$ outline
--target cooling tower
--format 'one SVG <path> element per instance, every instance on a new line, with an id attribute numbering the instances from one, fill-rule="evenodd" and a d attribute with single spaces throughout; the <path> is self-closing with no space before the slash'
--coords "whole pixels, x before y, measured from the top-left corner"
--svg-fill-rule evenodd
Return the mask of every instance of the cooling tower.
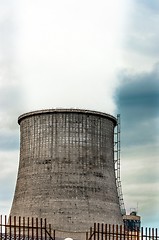
<path id="1" fill-rule="evenodd" d="M 49 110 L 35 111 L 21 115 L 18 120 L 20 127 L 20 158 L 16 189 L 10 215 L 15 216 L 20 216 L 46 218 L 48 223 L 51 223 L 55 229 L 61 229 L 67 231 L 87 231 L 94 222 L 101 222 L 115 224 L 123 224 L 120 209 L 115 180 L 114 159 L 114 128 L 117 122 L 113 116 L 103 113 L 94 111 L 74 109 L 51 109 Z"/>

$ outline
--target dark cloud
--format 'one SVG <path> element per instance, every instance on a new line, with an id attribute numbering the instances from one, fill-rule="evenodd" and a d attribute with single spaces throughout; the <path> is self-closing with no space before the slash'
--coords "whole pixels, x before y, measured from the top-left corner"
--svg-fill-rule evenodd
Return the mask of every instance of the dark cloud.
<path id="1" fill-rule="evenodd" d="M 142 217 L 142 226 L 156 227 L 158 220 L 158 214 L 157 210 L 158 204 L 158 191 L 155 191 L 159 188 L 158 168 L 159 170 L 158 157 L 159 152 L 158 149 L 159 144 L 158 137 L 159 129 L 158 125 L 159 119 L 159 66 L 157 63 L 152 70 L 148 72 L 132 73 L 125 71 L 120 72 L 119 76 L 120 84 L 116 90 L 115 96 L 117 107 L 117 112 L 121 114 L 121 130 L 122 164 L 123 171 L 122 178 L 122 184 L 126 208 L 134 206 L 137 202 L 139 205 L 139 213 Z"/>
<path id="2" fill-rule="evenodd" d="M 124 130 L 123 135 L 124 143 L 127 145 L 132 144 L 130 145 L 139 144 L 146 144 L 152 143 L 154 144 L 157 138 L 158 125 L 157 124 L 159 116 L 159 65 L 156 65 L 154 69 L 150 72 L 148 72 L 137 74 L 130 74 L 125 72 L 121 72 L 119 77 L 123 83 L 116 89 L 116 98 L 117 110 L 121 115 L 122 125 Z"/>

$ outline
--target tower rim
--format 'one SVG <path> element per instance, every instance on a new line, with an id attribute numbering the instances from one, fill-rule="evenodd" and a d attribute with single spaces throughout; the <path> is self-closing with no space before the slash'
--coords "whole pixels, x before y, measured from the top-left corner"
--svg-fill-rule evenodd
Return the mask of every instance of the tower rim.
<path id="1" fill-rule="evenodd" d="M 28 112 L 23 114 L 18 117 L 18 123 L 20 126 L 20 122 L 24 119 L 28 117 L 34 116 L 37 115 L 45 114 L 60 113 L 80 113 L 78 114 L 82 113 L 92 115 L 100 116 L 105 117 L 109 119 L 114 122 L 115 127 L 117 124 L 117 120 L 113 115 L 98 111 L 92 110 L 81 109 L 67 108 L 53 108 L 51 109 L 47 109 L 32 111 Z"/>

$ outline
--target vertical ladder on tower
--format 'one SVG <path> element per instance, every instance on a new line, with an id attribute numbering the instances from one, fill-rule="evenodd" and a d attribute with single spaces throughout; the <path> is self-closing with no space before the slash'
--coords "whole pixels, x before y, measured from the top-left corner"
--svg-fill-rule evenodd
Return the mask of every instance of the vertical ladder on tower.
<path id="1" fill-rule="evenodd" d="M 116 183 L 118 195 L 120 208 L 122 216 L 123 215 L 127 214 L 126 213 L 123 197 L 122 190 L 121 182 L 120 177 L 120 114 L 118 114 L 117 117 L 117 125 L 115 129 L 114 136 L 114 163 L 115 171 Z"/>

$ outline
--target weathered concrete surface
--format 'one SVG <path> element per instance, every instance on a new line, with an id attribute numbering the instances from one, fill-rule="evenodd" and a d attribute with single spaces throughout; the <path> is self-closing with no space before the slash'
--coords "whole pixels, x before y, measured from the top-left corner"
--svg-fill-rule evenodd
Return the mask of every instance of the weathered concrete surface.
<path id="1" fill-rule="evenodd" d="M 47 222 L 52 224 L 53 228 L 69 231 L 87 231 L 94 222 L 100 222 L 118 224 L 122 224 L 122 217 L 120 211 L 115 181 L 115 176 L 113 159 L 114 137 L 114 127 L 116 123 L 116 119 L 109 115 L 102 113 L 83 110 L 63 109 L 53 109 L 33 112 L 25 114 L 19 117 L 20 131 L 21 135 L 20 140 L 20 158 L 17 182 L 14 198 L 10 214 L 15 215 L 47 218 Z"/>

